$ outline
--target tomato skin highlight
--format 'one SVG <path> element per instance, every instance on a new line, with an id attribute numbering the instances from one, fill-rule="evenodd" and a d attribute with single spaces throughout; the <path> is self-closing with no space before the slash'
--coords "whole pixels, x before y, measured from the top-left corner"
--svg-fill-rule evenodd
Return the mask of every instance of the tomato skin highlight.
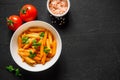
<path id="1" fill-rule="evenodd" d="M 22 26 L 22 22 L 23 23 L 21 18 L 17 15 L 12 15 L 8 17 L 7 20 L 7 24 L 9 29 L 13 31 L 15 31 L 21 24 Z"/>
<path id="2" fill-rule="evenodd" d="M 22 20 L 26 22 L 34 20 L 37 16 L 38 11 L 37 11 L 36 7 L 30 4 L 27 4 L 23 6 L 20 11 L 20 16 Z"/>

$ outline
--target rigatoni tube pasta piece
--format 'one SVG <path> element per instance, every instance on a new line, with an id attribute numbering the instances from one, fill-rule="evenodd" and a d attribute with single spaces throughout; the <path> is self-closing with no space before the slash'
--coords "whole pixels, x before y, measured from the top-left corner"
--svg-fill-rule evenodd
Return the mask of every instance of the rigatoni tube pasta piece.
<path id="1" fill-rule="evenodd" d="M 49 31 L 48 38 L 49 38 L 50 46 L 52 45 L 52 35 Z"/>
<path id="2" fill-rule="evenodd" d="M 20 35 L 18 38 L 18 47 L 21 48 L 22 46 L 22 40 Z"/>
<path id="3" fill-rule="evenodd" d="M 57 44 L 55 39 L 52 44 L 52 56 L 54 56 L 56 52 L 56 46 Z"/>
<path id="4" fill-rule="evenodd" d="M 43 51 L 44 49 L 43 42 L 40 47 L 40 58 L 42 58 L 44 53 Z"/>
<path id="5" fill-rule="evenodd" d="M 37 33 L 30 33 L 25 36 L 38 39 L 40 39 L 39 34 Z"/>
<path id="6" fill-rule="evenodd" d="M 32 27 L 28 30 L 31 32 L 42 32 L 46 30 L 42 28 Z"/>
<path id="7" fill-rule="evenodd" d="M 43 53 L 43 56 L 41 62 L 43 64 L 45 64 L 46 60 L 46 55 L 47 57 L 46 53 Z"/>
<path id="8" fill-rule="evenodd" d="M 56 53 L 56 44 L 57 46 L 56 40 L 53 35 L 49 30 L 42 28 L 36 27 L 32 27 L 22 33 L 18 38 L 18 53 L 21 57 L 23 61 L 32 66 L 36 64 L 43 64 L 43 65 L 47 62 L 51 60 L 51 59 Z"/>
<path id="9" fill-rule="evenodd" d="M 48 31 L 45 31 L 45 34 L 43 38 L 43 44 L 45 47 L 46 43 L 47 36 L 48 32 L 47 34 Z"/>
<path id="10" fill-rule="evenodd" d="M 24 57 L 22 58 L 26 61 L 25 62 L 33 66 L 35 63 L 36 65 L 36 61 L 28 57 Z"/>

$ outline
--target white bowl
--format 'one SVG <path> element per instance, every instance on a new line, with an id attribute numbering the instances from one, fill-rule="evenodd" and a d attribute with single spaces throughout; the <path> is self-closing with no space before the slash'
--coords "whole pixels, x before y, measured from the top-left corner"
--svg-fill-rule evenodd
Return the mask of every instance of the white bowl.
<path id="1" fill-rule="evenodd" d="M 47 8 L 50 14 L 51 14 L 55 17 L 60 17 L 65 16 L 68 12 L 70 8 L 70 0 L 67 0 L 68 4 L 68 8 L 67 9 L 63 14 L 53 14 L 50 9 L 49 6 L 49 4 L 50 0 L 47 0 Z"/>
<path id="2" fill-rule="evenodd" d="M 28 71 L 35 72 L 37 72 L 45 70 L 49 68 L 56 63 L 56 62 L 60 56 L 62 48 L 62 42 L 59 34 L 55 28 L 51 25 L 45 22 L 41 21 L 31 21 L 26 23 L 25 23 L 18 28 L 14 33 L 11 39 L 10 45 L 10 49 L 12 57 L 17 64 L 22 68 Z M 34 66 L 31 66 L 24 62 L 23 62 L 21 57 L 19 56 L 18 51 L 18 45 L 17 40 L 19 35 L 24 31 L 31 27 L 37 27 L 36 26 L 38 27 L 42 27 L 47 29 L 53 33 L 51 34 L 53 34 L 57 41 L 57 47 L 55 56 L 49 61 L 43 65 L 42 64 L 38 64 Z"/>

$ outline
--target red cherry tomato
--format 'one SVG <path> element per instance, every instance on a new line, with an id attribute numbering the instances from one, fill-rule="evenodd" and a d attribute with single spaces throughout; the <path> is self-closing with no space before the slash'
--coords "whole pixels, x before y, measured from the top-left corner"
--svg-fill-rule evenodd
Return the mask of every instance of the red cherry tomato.
<path id="1" fill-rule="evenodd" d="M 23 6 L 20 11 L 20 16 L 22 20 L 26 22 L 34 20 L 37 16 L 37 11 L 36 7 L 30 4 L 27 4 Z"/>
<path id="2" fill-rule="evenodd" d="M 8 19 L 7 17 L 7 24 L 9 29 L 13 31 L 15 31 L 21 24 L 22 26 L 22 20 L 19 16 L 15 15 L 11 15 L 11 17 L 10 15 Z"/>

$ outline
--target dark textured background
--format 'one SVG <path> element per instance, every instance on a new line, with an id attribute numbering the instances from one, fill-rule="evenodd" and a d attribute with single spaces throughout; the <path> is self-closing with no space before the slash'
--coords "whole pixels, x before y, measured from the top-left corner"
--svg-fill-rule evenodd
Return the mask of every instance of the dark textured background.
<path id="1" fill-rule="evenodd" d="M 120 80 L 120 0 L 71 0 L 71 7 L 69 13 L 65 16 L 67 21 L 65 25 L 63 26 L 59 26 L 51 23 L 51 19 L 48 12 L 46 8 L 46 1 L 48 0 L 0 0 L 0 80 Z M 19 11 L 22 6 L 27 3 L 30 3 L 36 6 L 38 10 L 38 18 L 36 19 L 40 20 L 45 21 L 51 24 L 57 29 L 61 36 L 63 45 L 62 48 L 62 52 L 60 57 L 58 61 L 54 66 L 47 70 L 42 72 L 34 73 L 29 72 L 24 70 L 20 68 L 21 72 L 23 75 L 21 78 L 17 77 L 13 74 L 7 71 L 6 71 L 5 67 L 10 64 L 15 66 L 15 67 L 19 68 L 19 67 L 13 60 L 10 54 L 10 51 L 9 46 L 11 37 L 13 33 L 13 32 L 10 31 L 6 25 L 6 21 L 5 18 L 13 14 L 19 14 Z"/>

